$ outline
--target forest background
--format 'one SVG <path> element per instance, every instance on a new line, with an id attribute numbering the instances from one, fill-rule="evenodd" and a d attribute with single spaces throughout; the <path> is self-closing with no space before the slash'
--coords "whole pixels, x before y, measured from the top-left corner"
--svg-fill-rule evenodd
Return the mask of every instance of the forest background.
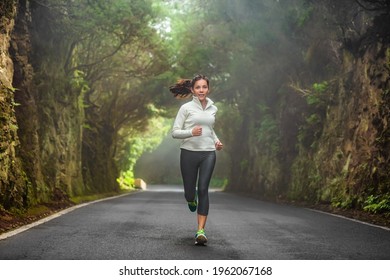
<path id="1" fill-rule="evenodd" d="M 211 78 L 211 98 L 219 108 L 215 129 L 225 148 L 219 155 L 213 186 L 273 201 L 293 203 L 335 211 L 366 213 L 371 221 L 388 225 L 390 210 L 390 29 L 390 5 L 388 1 L 336 0 L 311 1 L 307 0 L 217 0 L 213 1 L 195 0 L 176 1 L 130 0 L 107 1 L 103 0 L 1 0 L 0 5 L 0 208 L 3 224 L 36 208 L 66 207 L 79 196 L 114 193 L 133 188 L 135 177 L 141 177 L 148 183 L 180 184 L 180 176 L 177 164 L 179 143 L 171 139 L 169 132 L 178 107 L 189 100 L 174 99 L 167 88 L 180 78 L 190 78 L 199 72 Z"/>

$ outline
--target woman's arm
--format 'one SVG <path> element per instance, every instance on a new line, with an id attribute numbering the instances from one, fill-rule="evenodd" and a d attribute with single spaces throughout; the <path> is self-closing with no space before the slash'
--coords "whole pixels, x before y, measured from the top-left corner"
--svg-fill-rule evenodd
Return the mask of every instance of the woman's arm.
<path id="1" fill-rule="evenodd" d="M 186 109 L 182 106 L 179 110 L 173 125 L 172 132 L 172 137 L 176 139 L 183 139 L 188 138 L 193 136 L 192 133 L 192 129 L 183 129 L 185 120 L 187 116 Z"/>

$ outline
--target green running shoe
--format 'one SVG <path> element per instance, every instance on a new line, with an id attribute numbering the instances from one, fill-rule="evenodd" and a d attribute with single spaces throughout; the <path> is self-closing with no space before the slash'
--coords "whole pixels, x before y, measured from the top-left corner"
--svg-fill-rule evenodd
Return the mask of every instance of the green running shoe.
<path id="1" fill-rule="evenodd" d="M 191 212 L 195 212 L 197 208 L 197 194 L 195 194 L 195 198 L 194 201 L 190 202 L 188 202 L 188 206 Z"/>
<path id="2" fill-rule="evenodd" d="M 195 212 L 197 208 L 197 201 L 195 200 L 192 202 L 188 202 L 188 206 L 191 212 Z"/>
<path id="3" fill-rule="evenodd" d="M 202 230 L 198 230 L 195 236 L 195 245 L 205 245 L 203 244 L 207 243 L 207 239 L 204 229 L 200 229 Z"/>

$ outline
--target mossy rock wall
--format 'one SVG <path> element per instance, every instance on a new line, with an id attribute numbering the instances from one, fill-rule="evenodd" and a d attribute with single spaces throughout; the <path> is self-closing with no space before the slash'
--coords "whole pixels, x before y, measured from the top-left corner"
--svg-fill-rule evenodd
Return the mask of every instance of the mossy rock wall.
<path id="1" fill-rule="evenodd" d="M 18 208 L 27 205 L 27 189 L 29 185 L 24 172 L 19 155 L 20 143 L 17 133 L 18 125 L 16 118 L 15 111 L 16 104 L 14 98 L 15 89 L 12 84 L 13 72 L 13 63 L 8 52 L 11 39 L 11 32 L 14 27 L 14 22 L 13 17 L 16 8 L 13 1 L 6 1 L 1 3 L 0 24 L 0 116 L 0 208 L 3 207 L 9 209 L 13 207 Z"/>

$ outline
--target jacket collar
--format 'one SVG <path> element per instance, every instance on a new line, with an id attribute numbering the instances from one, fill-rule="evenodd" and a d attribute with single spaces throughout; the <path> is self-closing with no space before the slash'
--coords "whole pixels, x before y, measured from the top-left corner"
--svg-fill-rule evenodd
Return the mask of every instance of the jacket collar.
<path id="1" fill-rule="evenodd" d="M 193 95 L 193 101 L 203 110 L 202 104 L 200 102 L 197 96 Z M 210 106 L 214 104 L 214 103 L 210 98 L 206 97 L 207 103 L 205 108 L 203 109 L 205 110 L 210 107 Z"/>

